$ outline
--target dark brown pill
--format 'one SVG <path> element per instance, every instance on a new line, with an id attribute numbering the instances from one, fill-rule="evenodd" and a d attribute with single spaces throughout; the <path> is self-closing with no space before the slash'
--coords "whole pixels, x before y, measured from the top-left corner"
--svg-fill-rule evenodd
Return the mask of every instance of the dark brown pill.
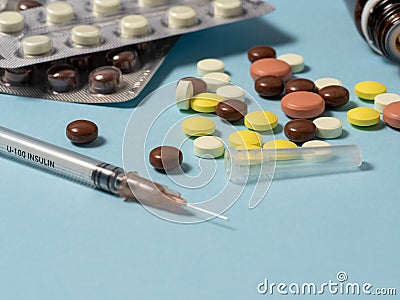
<path id="1" fill-rule="evenodd" d="M 298 143 L 302 143 L 307 141 L 312 140 L 315 138 L 316 131 L 317 129 L 315 125 L 312 121 L 304 119 L 295 119 L 290 121 L 285 125 L 284 130 L 285 136 L 291 141 Z"/>
<path id="2" fill-rule="evenodd" d="M 68 124 L 66 128 L 66 135 L 68 139 L 77 144 L 84 144 L 89 143 L 97 139 L 98 135 L 98 128 L 96 124 L 90 121 L 86 120 L 77 120 Z"/>
<path id="3" fill-rule="evenodd" d="M 68 92 L 78 88 L 79 86 L 79 77 L 78 70 L 72 66 L 65 64 L 60 65 L 56 65 L 48 69 L 47 74 L 47 78 L 52 90 L 59 93 Z"/>
<path id="4" fill-rule="evenodd" d="M 124 51 L 111 51 L 106 54 L 107 59 L 109 64 L 121 70 L 122 73 L 125 74 L 133 72 L 137 68 L 139 63 L 137 53 L 134 51 L 126 50 Z"/>
<path id="5" fill-rule="evenodd" d="M 348 90 L 345 88 L 346 87 L 333 85 L 334 86 L 328 86 L 323 88 L 319 91 L 319 95 L 325 100 L 325 104 L 328 106 L 333 107 L 337 107 L 341 106 L 345 104 L 349 101 L 350 94 Z"/>
<path id="6" fill-rule="evenodd" d="M 250 48 L 247 53 L 249 61 L 252 62 L 253 62 L 259 59 L 266 58 L 276 58 L 276 52 L 272 47 L 266 46 L 257 46 Z"/>
<path id="7" fill-rule="evenodd" d="M 284 88 L 284 81 L 279 77 L 272 75 L 266 75 L 268 76 L 263 76 L 258 78 L 255 82 L 254 86 L 256 91 L 260 96 L 265 97 L 274 97 L 278 96 L 283 92 Z"/>
<path id="8" fill-rule="evenodd" d="M 34 70 L 33 67 L 29 66 L 28 67 L 24 67 L 12 69 L 4 69 L 4 74 L 3 72 L 2 80 L 3 82 L 12 86 L 23 86 L 32 83 Z"/>
<path id="9" fill-rule="evenodd" d="M 194 77 L 186 77 L 179 80 L 191 81 L 193 86 L 193 91 L 194 95 L 207 92 L 207 86 L 206 82 L 201 79 Z"/>
<path id="10" fill-rule="evenodd" d="M 221 118 L 226 120 L 230 122 L 234 122 L 242 120 L 247 113 L 247 104 L 244 102 L 239 100 L 233 99 L 229 99 L 218 103 L 217 107 L 216 108 L 216 114 Z"/>
<path id="11" fill-rule="evenodd" d="M 121 76 L 121 71 L 115 67 L 109 66 L 104 67 L 100 67 L 92 71 L 89 76 L 89 89 L 91 93 L 98 94 L 110 94 L 116 92 L 120 84 Z"/>
<path id="12" fill-rule="evenodd" d="M 32 0 L 22 0 L 18 2 L 17 7 L 17 11 L 23 11 L 37 7 L 42 6 L 42 4 L 40 2 Z"/>
<path id="13" fill-rule="evenodd" d="M 302 91 L 313 92 L 315 91 L 315 86 L 314 82 L 308 79 L 302 78 L 297 78 L 288 81 L 285 86 L 285 90 L 286 94 L 294 92 Z"/>
<path id="14" fill-rule="evenodd" d="M 156 169 L 165 171 L 174 169 L 178 167 L 182 164 L 183 159 L 183 155 L 181 151 L 175 147 L 169 146 L 160 146 L 155 148 L 150 152 L 149 157 L 150 164 Z"/>

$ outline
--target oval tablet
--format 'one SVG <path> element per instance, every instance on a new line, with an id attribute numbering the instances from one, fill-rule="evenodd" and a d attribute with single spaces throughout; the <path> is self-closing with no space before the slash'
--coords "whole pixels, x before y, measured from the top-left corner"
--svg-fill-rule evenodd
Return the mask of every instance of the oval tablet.
<path id="1" fill-rule="evenodd" d="M 229 122 L 236 122 L 242 120 L 247 113 L 247 104 L 244 102 L 239 100 L 233 99 L 228 99 L 218 103 L 216 110 L 217 115 L 221 118 L 224 119 Z"/>
<path id="2" fill-rule="evenodd" d="M 229 135 L 229 145 L 233 147 L 237 147 L 242 145 L 246 145 L 244 146 L 250 145 L 261 146 L 263 139 L 263 137 L 258 133 L 254 131 L 246 130 L 239 130 Z"/>
<path id="3" fill-rule="evenodd" d="M 302 78 L 297 78 L 288 81 L 285 86 L 285 90 L 286 94 L 293 92 L 304 91 L 310 92 L 314 92 L 315 90 L 315 86 L 314 82 L 308 79 Z"/>
<path id="4" fill-rule="evenodd" d="M 81 46 L 94 46 L 99 44 L 100 42 L 101 33 L 98 27 L 90 25 L 80 25 L 73 27 L 71 30 L 71 39 L 74 44 Z"/>
<path id="5" fill-rule="evenodd" d="M 376 110 L 368 107 L 359 107 L 351 109 L 347 113 L 347 118 L 350 123 L 357 126 L 370 126 L 378 124 L 380 120 L 380 115 L 379 111 Z"/>
<path id="6" fill-rule="evenodd" d="M 171 7 L 168 11 L 168 26 L 171 28 L 183 28 L 193 26 L 197 24 L 197 22 L 196 11 L 192 8 L 188 6 L 182 6 L 177 6 Z"/>
<path id="7" fill-rule="evenodd" d="M 174 169 L 178 167 L 182 164 L 183 158 L 183 154 L 178 148 L 170 146 L 160 146 L 153 149 L 149 154 L 149 161 L 152 166 L 156 169 L 166 171 Z"/>
<path id="8" fill-rule="evenodd" d="M 386 87 L 384 84 L 374 81 L 363 81 L 365 82 L 360 82 L 355 85 L 354 90 L 355 93 L 359 98 L 367 100 L 374 100 L 374 98 L 378 95 L 386 92 Z"/>
<path id="9" fill-rule="evenodd" d="M 260 59 L 253 62 L 250 68 L 250 73 L 251 77 L 255 80 L 263 76 L 272 75 L 280 77 L 281 79 L 285 81 L 289 80 L 292 74 L 291 67 L 284 61 L 273 58 L 263 58 L 265 59 Z"/>
<path id="10" fill-rule="evenodd" d="M 210 135 L 214 133 L 215 131 L 215 123 L 213 120 L 203 117 L 191 117 L 182 121 L 181 126 L 182 124 L 182 130 L 186 135 L 191 136 L 199 136 Z"/>
<path id="11" fill-rule="evenodd" d="M 216 108 L 219 102 L 220 102 L 224 99 L 220 96 L 212 93 L 202 93 L 194 96 L 191 100 L 190 104 L 192 109 L 198 112 L 207 113 L 211 113 L 216 112 Z"/>
<path id="12" fill-rule="evenodd" d="M 343 85 L 341 81 L 335 78 L 331 78 L 327 77 L 325 78 L 321 78 L 314 81 L 316 87 L 318 91 L 323 88 L 325 87 L 334 85 L 341 86 Z"/>
<path id="13" fill-rule="evenodd" d="M 315 138 L 316 131 L 317 129 L 315 125 L 312 121 L 304 119 L 296 119 L 288 122 L 284 127 L 284 132 L 286 137 L 291 141 L 298 143 L 302 143 L 307 141 L 312 140 Z"/>
<path id="14" fill-rule="evenodd" d="M 324 99 L 326 106 L 333 107 L 337 107 L 341 106 L 345 104 L 349 101 L 350 95 L 349 91 L 344 87 L 342 86 L 334 85 L 330 85 L 332 86 L 327 86 L 319 90 L 319 95 Z"/>
<path id="15" fill-rule="evenodd" d="M 265 111 L 255 111 L 247 114 L 244 119 L 244 125 L 248 128 L 252 130 L 259 131 L 266 131 L 274 129 L 277 125 L 278 123 L 278 119 L 277 115 L 271 112 Z"/>
<path id="16" fill-rule="evenodd" d="M 239 0 L 215 0 L 214 3 L 214 16 L 224 18 L 229 18 L 239 16 L 242 14 L 242 10 L 241 1 Z"/>
<path id="17" fill-rule="evenodd" d="M 374 100 L 374 105 L 375 109 L 382 113 L 384 108 L 391 103 L 400 101 L 400 95 L 392 93 L 384 93 L 376 96 Z"/>
<path id="18" fill-rule="evenodd" d="M 322 117 L 315 119 L 313 122 L 317 128 L 316 136 L 320 138 L 324 138 L 329 139 L 336 138 L 342 135 L 342 123 L 339 119 L 332 117 Z"/>
<path id="19" fill-rule="evenodd" d="M 204 158 L 216 158 L 222 156 L 224 153 L 224 144 L 223 140 L 218 137 L 214 136 L 203 136 L 196 138 L 194 141 L 194 154 L 199 157 Z"/>
<path id="20" fill-rule="evenodd" d="M 94 0 L 93 3 L 93 12 L 96 14 L 100 15 L 104 15 L 113 14 L 119 12 L 121 7 L 121 0 Z"/>
<path id="21" fill-rule="evenodd" d="M 72 6 L 68 3 L 64 1 L 58 1 L 50 3 L 46 6 L 46 21 L 52 24 L 61 24 L 70 23 L 74 18 L 74 10 Z"/>
<path id="22" fill-rule="evenodd" d="M 221 97 L 222 97 L 223 100 L 230 99 L 234 99 L 244 101 L 245 99 L 245 93 L 243 89 L 237 86 L 231 85 L 226 85 L 217 89 L 216 94 Z"/>
<path id="23" fill-rule="evenodd" d="M 29 56 L 34 56 L 45 55 L 50 53 L 52 49 L 52 45 L 51 40 L 48 36 L 44 35 L 33 35 L 35 36 L 31 36 L 24 38 L 21 42 L 22 47 L 23 51 L 23 54 Z"/>
<path id="24" fill-rule="evenodd" d="M 147 35 L 149 32 L 149 22 L 147 18 L 143 16 L 139 15 L 129 15 L 124 17 L 123 17 L 120 22 L 120 26 L 121 36 L 124 37 L 137 37 Z"/>
<path id="25" fill-rule="evenodd" d="M 254 86 L 256 91 L 260 96 L 265 97 L 274 97 L 278 96 L 283 92 L 284 88 L 284 82 L 280 77 L 272 75 L 268 75 L 266 76 L 262 76 L 255 80 Z"/>
<path id="26" fill-rule="evenodd" d="M 289 54 L 284 54 L 277 57 L 277 59 L 282 60 L 289 64 L 292 70 L 292 73 L 299 73 L 303 71 L 304 69 L 304 63 L 305 65 L 304 57 L 298 54 L 292 53 L 287 53 Z"/>
<path id="27" fill-rule="evenodd" d="M 230 83 L 231 78 L 228 74 L 220 72 L 212 72 L 204 75 L 202 79 L 207 85 L 207 91 L 210 92 L 216 92 L 217 89 L 223 86 L 231 84 Z"/>
<path id="28" fill-rule="evenodd" d="M 281 108 L 284 113 L 293 118 L 302 118 L 307 119 L 316 117 L 320 115 L 324 112 L 325 108 L 325 103 L 322 97 L 316 93 L 300 91 L 288 94 L 283 97 L 281 101 Z"/>
<path id="29" fill-rule="evenodd" d="M 389 104 L 384 108 L 383 113 L 383 118 L 386 123 L 390 126 L 397 129 L 400 129 L 400 102 L 394 102 Z"/>
<path id="30" fill-rule="evenodd" d="M 13 33 L 22 31 L 24 28 L 24 18 L 22 14 L 18 12 L 9 11 L 5 11 L 0 13 L 0 32 L 7 33 Z"/>
<path id="31" fill-rule="evenodd" d="M 190 108 L 190 101 L 193 96 L 193 85 L 191 81 L 183 81 L 183 80 L 178 82 L 176 90 L 176 102 L 178 109 L 183 110 L 189 110 Z"/>
<path id="32" fill-rule="evenodd" d="M 267 58 L 275 58 L 276 56 L 276 52 L 272 47 L 266 46 L 254 46 L 248 50 L 247 55 L 250 62 L 253 62 L 260 59 Z"/>
<path id="33" fill-rule="evenodd" d="M 204 59 L 197 62 L 197 71 L 198 75 L 203 76 L 208 73 L 215 72 L 224 72 L 225 66 L 224 62 L 218 59 L 210 58 L 206 58 L 208 59 Z"/>
<path id="34" fill-rule="evenodd" d="M 71 122 L 67 125 L 66 130 L 66 135 L 68 139 L 72 142 L 76 144 L 84 144 L 89 143 L 97 139 L 98 135 L 98 128 L 96 124 L 90 121 L 86 120 L 78 120 Z"/>
<path id="35" fill-rule="evenodd" d="M 20 0 L 17 5 L 17 11 L 23 11 L 37 7 L 43 6 L 41 5 L 43 4 L 39 2 L 34 0 Z"/>

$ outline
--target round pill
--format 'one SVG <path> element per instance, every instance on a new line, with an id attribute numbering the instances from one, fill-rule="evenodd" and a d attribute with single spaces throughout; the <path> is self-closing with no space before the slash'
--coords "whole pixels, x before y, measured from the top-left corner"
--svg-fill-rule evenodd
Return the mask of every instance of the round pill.
<path id="1" fill-rule="evenodd" d="M 218 59 L 210 58 L 206 58 L 208 59 L 204 59 L 197 62 L 197 71 L 198 75 L 203 76 L 208 73 L 215 72 L 224 72 L 225 66 L 224 62 Z"/>
<path id="2" fill-rule="evenodd" d="M 247 55 L 250 62 L 253 62 L 260 59 L 267 58 L 275 58 L 276 56 L 276 52 L 272 47 L 266 46 L 254 46 L 248 50 Z"/>
<path id="3" fill-rule="evenodd" d="M 376 96 L 374 100 L 374 108 L 380 112 L 382 113 L 384 108 L 389 104 L 391 103 L 400 101 L 400 95 L 392 93 L 384 93 Z"/>
<path id="4" fill-rule="evenodd" d="M 234 99 L 244 101 L 245 99 L 245 93 L 243 89 L 237 86 L 231 85 L 225 85 L 227 86 L 223 86 L 217 89 L 216 94 L 220 96 L 223 100 L 230 99 Z"/>
<path id="5" fill-rule="evenodd" d="M 349 101 L 350 94 L 348 90 L 345 87 L 336 85 L 331 85 L 333 86 L 327 86 L 319 90 L 319 95 L 324 99 L 326 106 L 333 107 L 337 107 L 341 106 L 345 104 Z"/>
<path id="6" fill-rule="evenodd" d="M 7 85 L 14 86 L 22 86 L 30 84 L 32 82 L 34 75 L 34 70 L 32 66 L 27 66 L 25 67 L 9 69 L 4 69 L 3 77 L 2 78 L 2 82 Z"/>
<path id="7" fill-rule="evenodd" d="M 120 70 L 114 67 L 110 66 L 102 66 L 104 67 L 99 67 L 92 71 L 89 75 L 89 92 L 96 94 L 110 94 L 116 91 L 120 85 L 122 75 Z"/>
<path id="8" fill-rule="evenodd" d="M 170 146 L 160 146 L 153 149 L 149 154 L 149 161 L 152 166 L 156 169 L 166 171 L 171 170 L 177 168 L 182 164 L 183 158 L 183 154 L 178 148 Z"/>
<path id="9" fill-rule="evenodd" d="M 383 110 L 383 118 L 385 122 L 386 123 L 390 126 L 397 129 L 400 129 L 400 102 L 395 102 L 388 104 Z"/>
<path id="10" fill-rule="evenodd" d="M 239 16 L 242 14 L 242 10 L 241 1 L 239 0 L 215 0 L 214 3 L 214 15 L 217 17 L 225 18 L 229 18 Z"/>
<path id="11" fill-rule="evenodd" d="M 368 107 L 359 107 L 351 109 L 347 113 L 347 118 L 350 123 L 357 126 L 371 126 L 379 123 L 380 119 L 380 115 L 379 111 L 376 110 Z"/>
<path id="12" fill-rule="evenodd" d="M 265 97 L 274 97 L 278 96 L 283 92 L 284 88 L 284 82 L 280 77 L 272 75 L 268 75 L 266 76 L 262 76 L 255 80 L 254 86 L 256 91 L 260 96 Z"/>
<path id="13" fill-rule="evenodd" d="M 205 81 L 201 79 L 194 77 L 186 77 L 179 80 L 191 81 L 193 86 L 193 91 L 194 95 L 195 95 L 208 92 L 207 91 L 207 85 Z"/>
<path id="14" fill-rule="evenodd" d="M 84 144 L 89 143 L 97 139 L 98 135 L 98 128 L 96 124 L 90 121 L 86 120 L 77 120 L 68 124 L 66 128 L 66 135 L 69 140 L 76 144 Z"/>
<path id="15" fill-rule="evenodd" d="M 273 58 L 262 58 L 264 59 L 259 59 L 252 63 L 250 69 L 250 73 L 251 77 L 255 80 L 262 76 L 273 75 L 280 77 L 282 80 L 286 81 L 290 78 L 292 74 L 291 67 L 284 61 Z"/>
<path id="16" fill-rule="evenodd" d="M 123 17 L 120 22 L 120 26 L 121 36 L 124 37 L 136 37 L 143 36 L 149 33 L 149 22 L 147 18 L 143 16 L 139 15 L 129 15 L 124 17 Z"/>
<path id="17" fill-rule="evenodd" d="M 310 140 L 312 141 L 308 141 L 302 144 L 302 147 L 324 147 L 331 146 L 331 144 L 325 141 L 317 140 Z"/>
<path id="18" fill-rule="evenodd" d="M 143 7 L 151 7 L 163 5 L 167 3 L 167 0 L 138 0 L 138 4 Z"/>
<path id="19" fill-rule="evenodd" d="M 224 142 L 219 138 L 215 136 L 203 136 L 196 138 L 194 141 L 194 154 L 199 157 L 204 158 L 216 158 L 222 156 L 224 153 Z"/>
<path id="20" fill-rule="evenodd" d="M 48 69 L 47 74 L 47 78 L 52 90 L 56 92 L 62 93 L 71 91 L 79 87 L 79 75 L 78 70 L 74 67 L 70 65 L 64 64 L 58 64 L 60 65 L 55 65 Z"/>
<path id="21" fill-rule="evenodd" d="M 182 80 L 178 82 L 176 90 L 176 104 L 179 110 L 189 110 L 190 108 L 190 100 L 193 96 L 193 85 L 191 81 L 186 81 Z"/>
<path id="22" fill-rule="evenodd" d="M 236 122 L 242 120 L 247 113 L 247 104 L 244 102 L 239 100 L 233 99 L 229 99 L 218 103 L 216 110 L 217 115 L 221 118 L 224 119 L 229 122 Z"/>
<path id="23" fill-rule="evenodd" d="M 212 135 L 215 131 L 215 123 L 213 120 L 203 117 L 191 117 L 182 121 L 181 126 L 182 124 L 182 130 L 186 135 L 191 136 L 199 136 Z"/>
<path id="24" fill-rule="evenodd" d="M 316 117 L 320 115 L 324 112 L 325 108 L 325 103 L 322 97 L 315 93 L 302 91 L 290 93 L 284 96 L 281 101 L 281 108 L 284 113 L 290 117 L 295 118 L 302 118 L 307 119 Z"/>
<path id="25" fill-rule="evenodd" d="M 228 74 L 220 72 L 212 72 L 204 75 L 202 79 L 207 85 L 207 91 L 210 92 L 216 92 L 216 90 L 220 87 L 231 84 L 230 83 L 231 78 Z"/>
<path id="26" fill-rule="evenodd" d="M 46 8 L 46 21 L 52 24 L 63 24 L 71 22 L 74 18 L 74 10 L 72 6 L 68 3 L 64 1 L 55 1 L 57 2 L 52 2 L 47 5 Z"/>
<path id="27" fill-rule="evenodd" d="M 288 81 L 285 86 L 285 90 L 286 94 L 293 92 L 301 91 L 314 92 L 315 90 L 315 86 L 314 82 L 308 79 L 302 78 L 297 78 Z"/>
<path id="28" fill-rule="evenodd" d="M 73 27 L 71 30 L 71 38 L 72 42 L 79 46 L 94 46 L 99 44 L 100 42 L 100 38 L 101 34 L 99 28 L 95 26 L 91 25 L 80 25 Z"/>
<path id="29" fill-rule="evenodd" d="M 315 119 L 313 122 L 317 128 L 316 136 L 320 138 L 322 138 L 331 139 L 336 138 L 342 135 L 342 123 L 339 119 L 332 117 L 322 117 Z"/>
<path id="30" fill-rule="evenodd" d="M 192 109 L 198 112 L 207 113 L 211 113 L 216 112 L 216 108 L 219 102 L 220 102 L 224 99 L 220 96 L 212 93 L 202 93 L 194 96 L 191 100 L 191 104 L 190 104 Z"/>
<path id="31" fill-rule="evenodd" d="M 171 7 L 168 11 L 168 26 L 171 28 L 183 28 L 193 26 L 197 24 L 197 22 L 196 11 L 192 8 L 188 6 L 173 6 L 175 7 Z"/>
<path id="32" fill-rule="evenodd" d="M 39 2 L 34 0 L 22 0 L 18 2 L 17 6 L 17 10 L 19 11 L 23 11 L 37 7 L 41 6 L 43 5 Z"/>
<path id="33" fill-rule="evenodd" d="M 0 13 L 0 31 L 4 33 L 13 33 L 18 32 L 23 30 L 24 26 L 24 18 L 22 14 L 18 12 L 9 11 L 5 11 Z"/>
<path id="34" fill-rule="evenodd" d="M 121 0 L 94 0 L 93 3 L 93 10 L 95 14 L 102 15 L 113 14 L 119 12 L 121 5 Z"/>
<path id="35" fill-rule="evenodd" d="M 337 86 L 341 86 L 343 85 L 341 81 L 337 79 L 333 78 L 326 77 L 328 78 L 321 78 L 314 81 L 316 87 L 318 91 L 323 88 L 329 86 L 335 85 Z"/>
<path id="36" fill-rule="evenodd" d="M 297 148 L 296 144 L 290 141 L 286 140 L 272 140 L 267 142 L 263 145 L 263 149 L 288 149 Z M 296 159 L 297 155 L 290 152 L 281 151 L 275 154 L 275 160 L 280 161 Z"/>
<path id="37" fill-rule="evenodd" d="M 106 58 L 108 62 L 108 64 L 113 66 L 121 70 L 122 73 L 125 74 L 133 72 L 138 67 L 139 63 L 138 55 L 137 55 L 136 51 L 132 50 L 112 50 L 106 54 Z"/>
<path id="38" fill-rule="evenodd" d="M 250 145 L 261 146 L 263 139 L 262 135 L 254 131 L 246 130 L 238 130 L 240 131 L 236 131 L 229 135 L 229 145 L 233 147 L 237 147 L 243 145 L 248 146 L 246 145 Z"/>
<path id="39" fill-rule="evenodd" d="M 284 132 L 286 137 L 291 141 L 298 143 L 302 143 L 314 139 L 316 135 L 316 131 L 317 129 L 315 125 L 312 121 L 304 119 L 296 119 L 288 122 L 284 127 Z"/>
<path id="40" fill-rule="evenodd" d="M 284 54 L 277 57 L 279 58 L 277 59 L 282 60 L 289 64 L 292 70 L 292 73 L 299 73 L 303 71 L 304 69 L 304 57 L 298 54 L 290 53 L 288 54 Z"/>
<path id="41" fill-rule="evenodd" d="M 259 131 L 265 131 L 274 129 L 277 125 L 278 123 L 278 119 L 277 115 L 271 112 L 265 111 L 255 111 L 247 114 L 244 119 L 244 125 L 248 128 L 252 130 Z"/>
<path id="42" fill-rule="evenodd" d="M 51 40 L 48 36 L 44 35 L 33 35 L 35 36 L 31 36 L 24 38 L 21 42 L 22 47 L 23 51 L 23 54 L 29 56 L 36 56 L 45 55 L 51 52 L 52 49 L 52 45 Z"/>
<path id="43" fill-rule="evenodd" d="M 374 98 L 378 95 L 386 92 L 386 86 L 383 84 L 378 82 L 372 81 L 363 81 L 365 82 L 360 82 L 355 85 L 354 90 L 355 93 L 359 98 L 367 100 L 374 100 Z"/>

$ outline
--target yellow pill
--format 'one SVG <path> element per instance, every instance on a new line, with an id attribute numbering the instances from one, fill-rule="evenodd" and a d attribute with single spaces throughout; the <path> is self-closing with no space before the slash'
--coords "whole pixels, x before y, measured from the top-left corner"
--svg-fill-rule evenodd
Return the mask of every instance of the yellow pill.
<path id="1" fill-rule="evenodd" d="M 229 145 L 233 147 L 236 147 L 242 145 L 246 146 L 251 145 L 261 146 L 263 140 L 262 136 L 258 133 L 253 131 L 247 130 L 240 130 L 233 133 L 229 136 Z"/>
<path id="2" fill-rule="evenodd" d="M 260 150 L 261 148 L 262 147 L 257 145 L 253 145 L 247 144 L 249 145 L 242 145 L 236 146 L 236 149 L 240 151 L 243 150 Z"/>
<path id="3" fill-rule="evenodd" d="M 374 98 L 378 95 L 386 92 L 386 86 L 383 84 L 378 82 L 372 81 L 363 81 L 365 82 L 360 82 L 355 85 L 354 91 L 357 96 L 362 99 L 369 100 L 374 100 Z"/>
<path id="4" fill-rule="evenodd" d="M 214 121 L 207 118 L 201 117 L 191 117 L 182 121 L 181 126 L 182 124 L 182 131 L 189 136 L 201 136 L 210 135 L 214 133 L 215 131 L 215 123 Z"/>
<path id="5" fill-rule="evenodd" d="M 290 141 L 286 140 L 273 140 L 266 142 L 263 147 L 263 149 L 286 149 L 297 148 L 296 144 Z M 281 150 L 275 155 L 274 159 L 279 161 L 296 159 L 297 155 L 293 154 L 293 152 L 282 150 Z"/>
<path id="6" fill-rule="evenodd" d="M 255 111 L 250 113 L 249 113 L 245 116 L 244 121 L 244 125 L 248 128 L 257 131 L 265 131 L 270 130 L 276 127 L 278 123 L 278 119 L 277 115 L 271 112 L 265 111 Z"/>
<path id="7" fill-rule="evenodd" d="M 358 107 L 352 109 L 347 112 L 347 120 L 352 124 L 358 126 L 371 126 L 379 123 L 380 119 L 380 115 L 379 111 L 376 110 L 371 108 L 365 107 Z"/>
<path id="8" fill-rule="evenodd" d="M 224 99 L 222 97 L 213 93 L 201 93 L 194 96 L 191 100 L 191 108 L 196 111 L 198 112 L 207 113 L 211 113 L 216 111 L 216 108 L 219 102 L 220 102 Z"/>

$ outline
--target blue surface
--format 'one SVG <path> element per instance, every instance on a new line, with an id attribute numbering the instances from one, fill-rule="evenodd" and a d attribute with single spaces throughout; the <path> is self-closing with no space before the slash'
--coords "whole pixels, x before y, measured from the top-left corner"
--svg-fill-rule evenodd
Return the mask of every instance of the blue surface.
<path id="1" fill-rule="evenodd" d="M 319 283 L 334 280 L 338 271 L 346 271 L 350 282 L 370 282 L 376 287 L 395 287 L 400 294 L 399 248 L 400 243 L 398 175 L 399 165 L 398 153 L 400 144 L 399 132 L 381 124 L 369 130 L 355 129 L 346 122 L 346 111 L 335 110 L 328 113 L 343 120 L 345 135 L 342 139 L 332 140 L 333 144 L 359 144 L 363 151 L 365 164 L 361 171 L 350 173 L 274 181 L 264 201 L 255 210 L 249 210 L 247 200 L 238 201 L 227 213 L 230 222 L 214 221 L 193 225 L 180 225 L 164 221 L 147 212 L 140 205 L 128 204 L 107 194 L 81 186 L 4 159 L 0 160 L 1 182 L 0 223 L 0 299 L 252 299 L 263 298 L 257 291 L 257 285 L 266 278 L 274 282 L 296 283 L 311 282 Z M 357 81 L 376 80 L 386 84 L 389 92 L 399 92 L 399 68 L 373 53 L 358 35 L 342 1 L 274 0 L 277 10 L 273 15 L 242 23 L 191 34 L 181 38 L 147 89 L 146 93 L 165 84 L 196 72 L 195 62 L 204 57 L 219 57 L 224 61 L 234 83 L 240 85 L 258 100 L 263 108 L 279 113 L 280 125 L 289 120 L 280 112 L 279 102 L 260 99 L 253 90 L 245 51 L 256 43 L 274 46 L 279 53 L 296 52 L 305 55 L 308 70 L 302 76 L 312 79 L 328 76 L 337 77 L 351 90 Z M 118 165 L 122 164 L 122 143 L 125 126 L 138 101 L 117 105 L 79 105 L 1 95 L 0 106 L 1 125 Z M 104 141 L 100 146 L 89 148 L 72 146 L 64 136 L 65 124 L 76 118 L 92 119 L 98 124 Z M 348 107 L 372 105 L 358 99 L 353 95 Z M 326 293 L 318 297 L 329 299 L 335 297 Z M 289 296 L 263 296 L 278 299 Z M 284 137 L 281 131 L 275 137 Z M 204 188 L 203 197 L 209 196 Z"/>

